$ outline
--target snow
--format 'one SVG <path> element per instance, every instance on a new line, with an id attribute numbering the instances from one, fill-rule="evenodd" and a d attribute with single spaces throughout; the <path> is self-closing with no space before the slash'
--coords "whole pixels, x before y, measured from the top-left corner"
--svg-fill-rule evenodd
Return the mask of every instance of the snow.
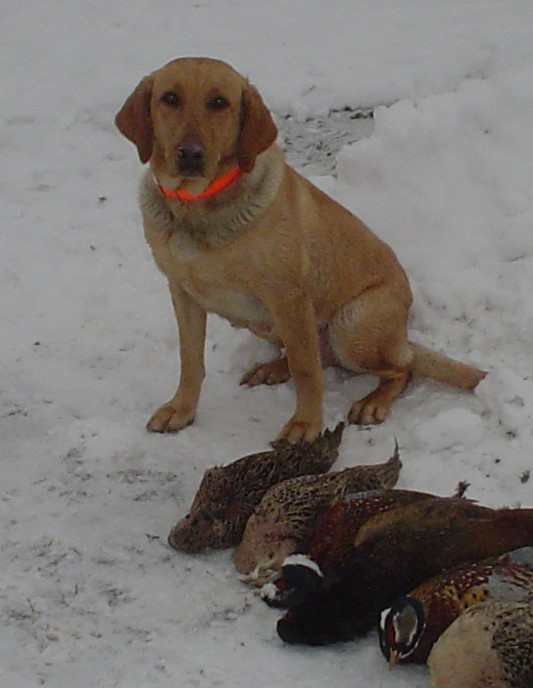
<path id="1" fill-rule="evenodd" d="M 299 121 L 345 107 L 375 110 L 374 129 L 339 153 L 335 178 L 329 164 L 311 169 L 317 183 L 353 210 L 393 246 L 407 270 L 416 296 L 410 329 L 413 339 L 491 371 L 472 396 L 425 380 L 410 387 L 381 427 L 346 430 L 337 467 L 386 460 L 397 436 L 404 465 L 398 486 L 451 495 L 460 479 L 470 483 L 468 495 L 484 504 L 532 506 L 533 386 L 531 375 L 533 320 L 533 4 L 528 0 L 333 0 L 327 3 L 236 0 L 207 0 L 106 2 L 5 0 L 1 12 L 2 108 L 0 192 L 4 221 L 0 235 L 2 347 L 0 353 L 1 520 L 0 679 L 5 688 L 121 687 L 361 686 L 422 688 L 427 672 L 419 666 L 389 671 L 379 652 L 375 634 L 353 643 L 327 648 L 285 647 L 274 631 L 279 612 L 268 608 L 239 581 L 228 551 L 191 556 L 171 551 L 164 542 L 169 529 L 188 508 L 205 468 L 266 448 L 293 410 L 292 385 L 247 390 L 236 384 L 246 366 L 271 354 L 267 345 L 213 317 L 209 325 L 207 376 L 196 424 L 176 436 L 153 436 L 144 431 L 145 418 L 174 392 L 177 373 L 176 333 L 166 288 L 144 243 L 135 197 L 140 170 L 134 148 L 115 131 L 112 117 L 143 74 L 180 55 L 208 55 L 226 60 L 253 80 L 281 121 L 286 113 Z M 330 428 L 375 381 L 329 369 L 326 374 L 325 418 Z M 308 149 L 320 138 L 320 128 L 309 134 Z M 294 158 L 307 159 L 305 139 Z"/>

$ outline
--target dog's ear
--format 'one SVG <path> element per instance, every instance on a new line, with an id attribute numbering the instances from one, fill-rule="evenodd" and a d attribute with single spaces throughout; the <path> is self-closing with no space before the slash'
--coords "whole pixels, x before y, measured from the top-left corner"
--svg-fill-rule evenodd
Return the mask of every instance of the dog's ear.
<path id="1" fill-rule="evenodd" d="M 153 147 L 153 132 L 150 113 L 150 102 L 153 84 L 152 76 L 146 76 L 139 84 L 133 92 L 127 99 L 115 118 L 115 123 L 118 129 L 122 134 L 136 145 L 141 163 L 145 163 L 151 158 Z"/>
<path id="2" fill-rule="evenodd" d="M 254 86 L 247 84 L 243 92 L 241 104 L 241 129 L 237 149 L 237 156 L 240 167 L 245 172 L 249 172 L 253 169 L 257 155 L 266 150 L 277 138 L 277 128 L 268 109 Z"/>

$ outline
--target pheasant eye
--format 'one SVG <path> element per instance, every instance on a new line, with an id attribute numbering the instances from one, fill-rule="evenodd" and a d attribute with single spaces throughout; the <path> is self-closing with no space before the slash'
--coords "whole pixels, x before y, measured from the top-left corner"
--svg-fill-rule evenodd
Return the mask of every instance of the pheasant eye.
<path id="1" fill-rule="evenodd" d="M 179 98 L 178 94 L 174 91 L 169 91 L 164 92 L 161 97 L 161 101 L 170 106 L 175 107 L 179 105 Z"/>
<path id="2" fill-rule="evenodd" d="M 225 109 L 229 107 L 229 102 L 224 96 L 220 95 L 216 95 L 211 98 L 207 101 L 207 106 L 209 110 L 216 111 L 220 111 Z"/>

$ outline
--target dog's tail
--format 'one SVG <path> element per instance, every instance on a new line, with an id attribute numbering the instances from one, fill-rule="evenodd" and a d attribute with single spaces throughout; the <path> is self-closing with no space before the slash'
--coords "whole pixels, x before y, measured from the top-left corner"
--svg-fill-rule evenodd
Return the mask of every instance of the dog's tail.
<path id="1" fill-rule="evenodd" d="M 416 376 L 426 377 L 447 383 L 452 386 L 468 390 L 472 390 L 486 377 L 487 372 L 464 363 L 460 362 L 420 345 L 410 342 L 410 344 L 413 354 L 412 373 Z"/>

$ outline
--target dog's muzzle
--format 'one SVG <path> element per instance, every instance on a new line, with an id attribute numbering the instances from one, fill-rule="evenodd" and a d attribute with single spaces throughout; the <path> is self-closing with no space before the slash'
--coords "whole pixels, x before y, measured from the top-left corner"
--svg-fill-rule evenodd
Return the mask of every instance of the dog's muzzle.
<path id="1" fill-rule="evenodd" d="M 205 153 L 203 146 L 195 143 L 190 145 L 182 145 L 178 146 L 176 154 L 176 165 L 177 171 L 181 176 L 194 177 L 203 176 L 205 171 L 204 163 Z"/>

